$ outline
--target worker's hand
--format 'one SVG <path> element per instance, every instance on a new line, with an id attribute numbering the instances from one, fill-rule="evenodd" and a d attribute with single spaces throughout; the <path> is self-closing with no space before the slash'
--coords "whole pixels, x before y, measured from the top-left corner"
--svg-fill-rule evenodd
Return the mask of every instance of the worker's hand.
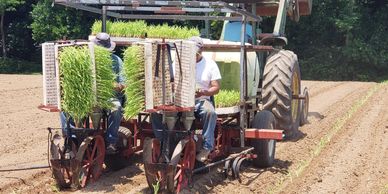
<path id="1" fill-rule="evenodd" d="M 200 89 L 196 91 L 195 96 L 197 98 L 202 96 L 206 96 L 207 92 L 206 90 L 202 90 Z"/>
<path id="2" fill-rule="evenodd" d="M 125 87 L 123 84 L 118 83 L 114 83 L 114 90 L 118 92 L 122 92 Z"/>

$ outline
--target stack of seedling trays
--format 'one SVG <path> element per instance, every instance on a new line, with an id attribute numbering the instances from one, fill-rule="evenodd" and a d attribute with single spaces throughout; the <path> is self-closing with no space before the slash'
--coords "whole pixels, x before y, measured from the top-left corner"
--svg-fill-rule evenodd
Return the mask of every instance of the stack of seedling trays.
<path id="1" fill-rule="evenodd" d="M 132 118 L 142 111 L 152 112 L 159 111 L 186 111 L 193 110 L 195 103 L 195 57 L 194 53 L 196 48 L 194 43 L 190 41 L 179 40 L 169 41 L 168 44 L 176 46 L 171 51 L 171 56 L 173 61 L 174 83 L 170 82 L 170 67 L 168 63 L 168 50 L 159 51 L 159 57 L 157 57 L 158 50 L 158 45 L 166 45 L 162 41 L 154 40 L 143 40 L 145 41 L 132 42 L 130 46 L 124 52 L 124 71 L 127 78 L 127 84 L 126 93 L 127 101 L 125 109 L 125 118 Z M 159 66 L 157 71 L 156 66 Z"/>
<path id="2" fill-rule="evenodd" d="M 92 43 L 84 41 L 80 42 L 71 41 L 63 43 L 43 43 L 43 65 L 44 105 L 52 107 L 65 112 L 75 120 L 77 125 L 81 121 L 89 116 L 97 119 L 93 124 L 99 124 L 98 120 L 101 118 L 101 111 L 105 109 L 109 109 L 113 106 L 109 99 L 114 98 L 113 87 L 115 76 L 112 69 L 112 62 L 111 53 L 106 49 L 102 47 L 96 46 Z M 97 125 L 93 128 L 98 128 Z M 95 117 L 96 114 L 100 116 Z"/>
<path id="3" fill-rule="evenodd" d="M 196 28 L 190 28 L 182 26 L 170 26 L 166 24 L 160 25 L 148 25 L 145 21 L 140 20 L 136 21 L 126 21 L 128 22 L 120 21 L 114 21 L 116 22 L 107 21 L 106 26 L 106 32 L 113 38 L 110 38 L 120 46 L 120 43 L 131 42 L 136 41 L 142 39 L 154 40 L 165 39 L 181 39 L 179 40 L 187 39 L 193 36 L 199 36 L 199 30 Z M 91 35 L 89 39 L 93 38 L 97 33 L 102 32 L 102 21 L 95 21 L 91 29 Z"/>

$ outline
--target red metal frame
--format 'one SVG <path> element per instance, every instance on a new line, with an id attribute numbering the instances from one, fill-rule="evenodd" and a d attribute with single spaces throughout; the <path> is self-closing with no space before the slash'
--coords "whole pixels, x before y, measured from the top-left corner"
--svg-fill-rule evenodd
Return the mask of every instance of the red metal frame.
<path id="1" fill-rule="evenodd" d="M 157 106 L 153 109 L 150 109 L 146 110 L 146 112 L 153 113 L 160 111 L 171 112 L 186 112 L 194 110 L 194 107 L 180 107 L 173 105 L 159 105 L 161 106 Z"/>
<path id="2" fill-rule="evenodd" d="M 282 140 L 283 138 L 283 130 L 271 129 L 260 129 L 250 128 L 245 130 L 245 138 L 248 139 L 269 139 Z"/>
<path id="3" fill-rule="evenodd" d="M 48 112 L 60 112 L 60 111 L 57 106 L 51 105 L 40 105 L 39 104 L 38 109 Z"/>

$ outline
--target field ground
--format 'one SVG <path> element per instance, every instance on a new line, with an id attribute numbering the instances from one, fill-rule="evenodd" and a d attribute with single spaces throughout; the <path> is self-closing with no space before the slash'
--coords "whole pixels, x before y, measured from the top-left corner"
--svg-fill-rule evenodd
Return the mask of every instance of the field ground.
<path id="1" fill-rule="evenodd" d="M 193 188 L 185 190 L 181 193 L 360 193 L 388 193 L 388 84 L 383 84 L 368 82 L 337 82 L 303 81 L 302 85 L 310 88 L 310 97 L 309 123 L 299 129 L 298 135 L 292 140 L 277 143 L 275 166 L 265 169 L 256 169 L 248 165 L 244 166 L 241 181 L 224 179 L 219 169 L 215 168 L 208 174 L 195 175 Z M 47 165 L 47 127 L 59 127 L 58 113 L 50 113 L 39 110 L 37 106 L 42 103 L 42 75 L 0 75 L 0 170 L 5 169 Z M 139 154 L 133 157 L 132 165 L 117 172 L 105 172 L 99 180 L 76 193 L 147 193 L 147 186 Z M 58 191 L 48 169 L 40 169 L 24 171 L 0 172 L 0 193 L 54 193 Z"/>

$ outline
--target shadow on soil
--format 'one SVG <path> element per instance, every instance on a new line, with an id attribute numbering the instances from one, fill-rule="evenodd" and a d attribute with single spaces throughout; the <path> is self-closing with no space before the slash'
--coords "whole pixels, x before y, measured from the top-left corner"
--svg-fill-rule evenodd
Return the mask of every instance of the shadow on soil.
<path id="1" fill-rule="evenodd" d="M 292 137 L 290 137 L 284 140 L 285 141 L 296 142 L 306 137 L 307 135 L 308 134 L 301 132 L 303 131 L 297 130 L 293 133 Z"/>
<path id="2" fill-rule="evenodd" d="M 325 116 L 317 112 L 309 112 L 308 115 L 308 117 L 314 117 L 316 119 L 320 120 L 324 118 Z"/>
<path id="3" fill-rule="evenodd" d="M 80 191 L 83 192 L 99 192 L 97 193 L 114 192 L 115 190 L 117 185 L 132 184 L 133 184 L 133 182 L 132 178 L 144 172 L 143 171 L 139 166 L 141 162 L 142 158 L 141 154 L 135 154 L 134 156 L 130 158 L 127 164 L 124 168 L 117 170 L 108 170 L 101 175 L 99 179 L 95 182 L 92 182 L 88 184 L 85 188 Z"/>
<path id="4" fill-rule="evenodd" d="M 251 162 L 247 161 L 243 162 L 240 173 L 240 179 L 235 179 L 231 177 L 225 178 L 223 173 L 221 169 L 223 164 L 218 167 L 218 169 L 213 169 L 210 173 L 198 174 L 193 176 L 193 180 L 194 182 L 192 188 L 187 188 L 180 193 L 217 193 L 216 187 L 225 187 L 233 182 L 238 181 L 238 184 L 248 187 L 254 181 L 262 175 L 263 173 L 268 172 L 275 174 L 279 173 L 283 174 L 287 174 L 289 166 L 293 163 L 290 161 L 275 160 L 274 166 L 267 168 L 255 168 Z"/>
<path id="5" fill-rule="evenodd" d="M 285 139 L 284 141 L 296 142 L 306 137 L 307 134 L 303 132 L 298 129 L 299 130 L 296 130 L 292 136 Z M 325 118 L 326 117 L 318 112 L 309 112 L 308 115 L 309 119 L 315 118 L 313 119 L 321 120 Z M 307 123 L 305 125 L 310 123 L 308 120 Z"/>

